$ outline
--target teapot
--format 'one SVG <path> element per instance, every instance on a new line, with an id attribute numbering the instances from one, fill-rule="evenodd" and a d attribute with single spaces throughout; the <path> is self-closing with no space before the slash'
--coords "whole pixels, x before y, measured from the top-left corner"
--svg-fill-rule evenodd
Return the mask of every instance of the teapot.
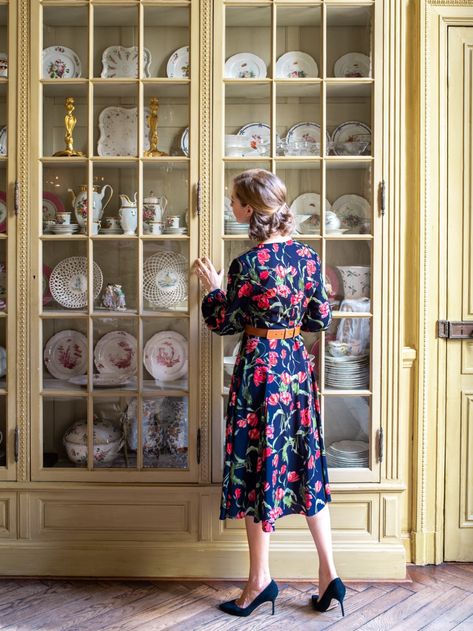
<path id="1" fill-rule="evenodd" d="M 165 195 L 156 195 L 150 190 L 149 196 L 144 198 L 143 203 L 143 221 L 147 222 L 155 221 L 162 222 L 167 207 L 168 201 Z"/>
<path id="2" fill-rule="evenodd" d="M 93 221 L 97 222 L 102 218 L 103 212 L 110 201 L 113 194 L 113 190 L 111 186 L 107 184 L 101 188 L 101 191 L 97 185 L 93 185 Z M 87 189 L 87 185 L 80 185 L 79 193 L 76 195 L 73 190 L 69 188 L 68 191 L 72 193 L 73 198 L 72 203 L 77 222 L 81 227 L 84 232 L 85 228 L 88 210 Z M 110 193 L 107 201 L 103 203 L 106 188 L 110 189 Z"/>
<path id="3" fill-rule="evenodd" d="M 129 198 L 126 194 L 120 194 L 121 205 L 119 209 L 120 223 L 125 234 L 130 236 L 135 234 L 135 231 L 137 227 L 137 193 L 135 192 L 133 200 Z"/>

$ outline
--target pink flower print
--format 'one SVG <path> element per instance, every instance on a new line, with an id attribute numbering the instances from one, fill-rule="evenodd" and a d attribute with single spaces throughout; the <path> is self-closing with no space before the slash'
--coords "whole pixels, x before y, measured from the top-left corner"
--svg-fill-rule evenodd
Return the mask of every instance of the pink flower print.
<path id="1" fill-rule="evenodd" d="M 267 249 L 262 249 L 258 251 L 257 256 L 258 260 L 261 265 L 263 265 L 270 259 L 270 255 Z"/>
<path id="2" fill-rule="evenodd" d="M 61 344 L 58 348 L 58 358 L 63 367 L 70 370 L 74 369 L 82 358 L 82 351 L 79 345 L 74 343 L 65 347 Z"/>
<path id="3" fill-rule="evenodd" d="M 252 489 L 248 494 L 248 501 L 250 502 L 254 502 L 256 499 L 256 493 L 255 489 Z"/>
<path id="4" fill-rule="evenodd" d="M 276 489 L 275 496 L 277 500 L 281 500 L 284 496 L 284 490 L 281 486 Z"/>
<path id="5" fill-rule="evenodd" d="M 285 391 L 280 393 L 280 400 L 283 404 L 284 405 L 289 405 L 289 404 L 291 401 L 291 395 L 289 392 Z"/>
<path id="6" fill-rule="evenodd" d="M 296 482 L 300 480 L 300 478 L 299 474 L 295 471 L 289 471 L 287 476 L 288 482 Z"/>
<path id="7" fill-rule="evenodd" d="M 268 404 L 273 406 L 278 404 L 279 400 L 279 393 L 273 393 L 269 396 L 268 400 Z"/>
<path id="8" fill-rule="evenodd" d="M 260 272 L 259 276 L 260 280 L 267 280 L 269 276 L 269 272 L 268 270 L 264 270 Z"/>
<path id="9" fill-rule="evenodd" d="M 325 491 L 327 495 L 330 495 L 331 493 L 330 485 L 327 482 L 325 485 Z"/>
<path id="10" fill-rule="evenodd" d="M 125 369 L 130 367 L 133 355 L 133 350 L 129 344 L 125 341 L 120 341 L 118 344 L 119 348 L 125 353 L 121 356 L 117 355 L 111 355 L 110 358 L 111 363 L 120 369 Z"/>
<path id="11" fill-rule="evenodd" d="M 315 490 L 317 494 L 321 489 L 322 487 L 322 484 L 320 480 L 317 480 L 315 486 Z"/>

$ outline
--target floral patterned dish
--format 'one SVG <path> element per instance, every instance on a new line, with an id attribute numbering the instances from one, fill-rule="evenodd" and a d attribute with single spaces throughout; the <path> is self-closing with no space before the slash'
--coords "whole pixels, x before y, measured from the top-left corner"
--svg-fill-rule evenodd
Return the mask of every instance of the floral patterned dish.
<path id="1" fill-rule="evenodd" d="M 162 381 L 174 381 L 186 375 L 188 371 L 188 343 L 186 337 L 175 331 L 161 331 L 152 336 L 145 345 L 143 361 L 146 369 L 155 379 Z"/>
<path id="2" fill-rule="evenodd" d="M 105 49 L 102 56 L 102 64 L 103 68 L 101 74 L 101 78 L 138 78 L 139 70 L 138 46 L 133 46 L 128 48 L 123 46 L 118 45 L 116 46 L 111 46 Z M 147 79 L 150 75 L 149 69 L 151 61 L 151 54 L 148 48 L 143 48 L 143 74 Z"/>
<path id="3" fill-rule="evenodd" d="M 225 62 L 224 73 L 225 78 L 240 79 L 252 78 L 261 79 L 267 77 L 267 70 L 265 62 L 255 54 L 243 52 L 245 53 L 238 53 L 232 56 Z"/>
<path id="4" fill-rule="evenodd" d="M 189 78 L 190 74 L 189 53 L 189 46 L 184 46 L 173 52 L 167 63 L 167 77 L 172 78 Z"/>
<path id="5" fill-rule="evenodd" d="M 63 202 L 58 196 L 51 192 L 47 191 L 43 191 L 42 202 L 42 220 L 46 222 L 49 221 L 56 221 L 56 213 L 61 212 L 65 212 L 65 208 Z"/>
<path id="6" fill-rule="evenodd" d="M 335 61 L 334 68 L 334 76 L 337 77 L 347 78 L 360 77 L 371 77 L 371 62 L 370 57 L 365 54 L 357 52 L 352 52 L 343 55 Z"/>
<path id="7" fill-rule="evenodd" d="M 80 375 L 84 375 L 87 369 L 87 338 L 80 332 L 73 330 L 63 330 L 52 336 L 47 342 L 44 348 L 43 356 L 45 365 L 49 373 L 57 379 L 67 380 Z"/>
<path id="8" fill-rule="evenodd" d="M 339 197 L 333 202 L 332 211 L 337 214 L 341 221 L 341 227 L 347 229 L 352 233 L 364 233 L 370 231 L 371 219 L 371 207 L 369 201 L 363 197 L 355 194 L 346 194 Z"/>
<path id="9" fill-rule="evenodd" d="M 276 65 L 276 77 L 286 79 L 311 77 L 310 78 L 318 77 L 318 67 L 316 61 L 309 54 L 299 51 L 292 51 L 284 54 L 278 58 Z"/>
<path id="10" fill-rule="evenodd" d="M 332 133 L 331 142 L 331 146 L 336 155 L 356 155 L 369 154 L 371 149 L 371 130 L 369 126 L 359 121 L 346 121 L 335 128 Z"/>
<path id="11" fill-rule="evenodd" d="M 137 364 L 137 343 L 136 338 L 127 332 L 118 330 L 107 333 L 98 341 L 94 351 L 94 361 L 97 368 L 100 373 L 115 377 L 124 375 L 130 377 L 136 374 Z"/>
<path id="12" fill-rule="evenodd" d="M 110 106 L 103 109 L 99 115 L 99 123 L 100 135 L 97 147 L 97 152 L 99 156 L 137 156 L 138 152 L 137 143 L 137 108 L 126 108 L 115 106 Z M 149 150 L 149 125 L 147 121 L 150 113 L 148 108 L 144 108 L 143 150 Z"/>
<path id="13" fill-rule="evenodd" d="M 58 45 L 49 47 L 43 50 L 42 57 L 42 75 L 43 79 L 69 79 L 81 77 L 81 63 L 77 54 L 71 49 L 67 47 Z"/>

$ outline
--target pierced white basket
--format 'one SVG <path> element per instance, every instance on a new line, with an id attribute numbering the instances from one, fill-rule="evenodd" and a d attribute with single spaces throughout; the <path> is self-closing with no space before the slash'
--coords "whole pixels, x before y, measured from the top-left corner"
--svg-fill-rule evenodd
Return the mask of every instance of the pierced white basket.
<path id="1" fill-rule="evenodd" d="M 143 270 L 143 296 L 152 304 L 161 308 L 169 308 L 185 300 L 188 294 L 187 267 L 187 259 L 182 255 L 172 251 L 164 250 L 160 250 L 145 260 Z"/>
<path id="2" fill-rule="evenodd" d="M 49 284 L 51 294 L 58 303 L 67 308 L 76 309 L 80 309 L 87 306 L 87 257 L 76 256 L 64 259 L 57 264 L 50 275 Z M 94 300 L 98 297 L 103 285 L 103 273 L 98 265 L 94 260 L 93 265 L 93 288 Z"/>

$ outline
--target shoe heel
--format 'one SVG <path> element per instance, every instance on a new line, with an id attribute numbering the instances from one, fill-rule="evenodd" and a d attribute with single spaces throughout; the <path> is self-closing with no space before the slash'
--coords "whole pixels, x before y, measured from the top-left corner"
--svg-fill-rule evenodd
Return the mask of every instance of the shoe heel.
<path id="1" fill-rule="evenodd" d="M 275 613 L 275 600 L 271 601 L 272 603 L 272 615 L 276 614 Z"/>
<path id="2" fill-rule="evenodd" d="M 344 615 L 344 613 L 343 600 L 340 600 L 340 604 L 343 617 Z"/>

